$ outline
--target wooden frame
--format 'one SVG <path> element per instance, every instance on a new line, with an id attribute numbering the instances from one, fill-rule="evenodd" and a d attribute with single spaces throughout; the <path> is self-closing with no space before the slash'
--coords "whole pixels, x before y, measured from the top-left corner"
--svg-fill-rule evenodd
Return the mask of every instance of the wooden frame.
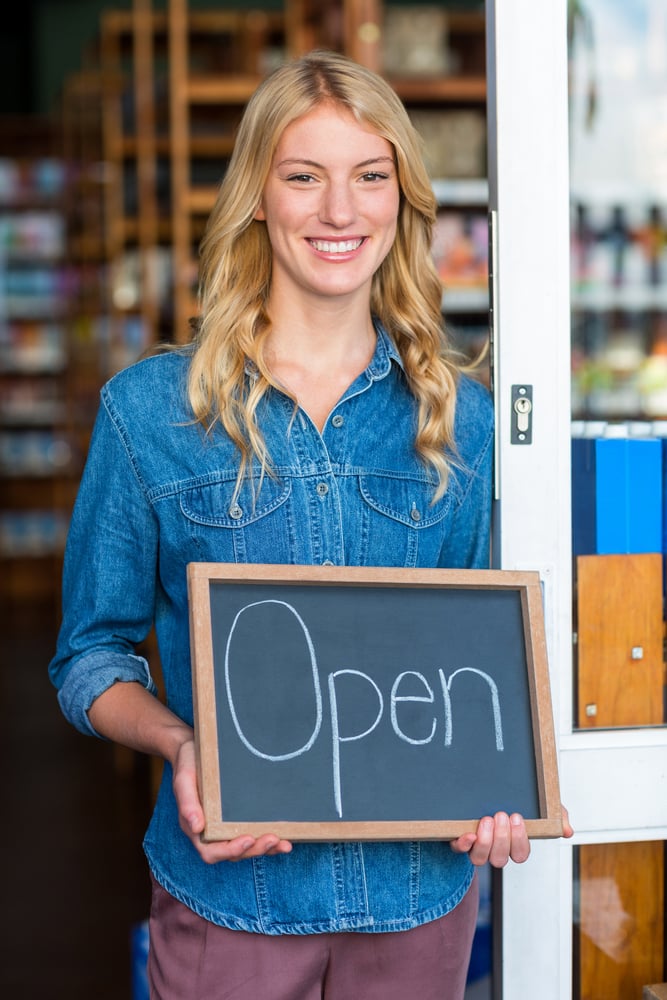
<path id="1" fill-rule="evenodd" d="M 374 598 L 376 611 L 386 599 L 422 602 L 429 590 L 443 609 L 454 593 L 462 600 L 477 602 L 473 621 L 481 626 L 460 634 L 461 643 L 477 642 L 472 633 L 486 636 L 484 641 L 495 657 L 502 651 L 503 641 L 485 631 L 477 614 L 483 603 L 488 606 L 493 593 L 503 593 L 516 600 L 520 619 L 516 638 L 511 640 L 514 646 L 523 643 L 523 650 L 506 652 L 509 659 L 516 654 L 525 664 L 525 676 L 516 682 L 526 687 L 527 718 L 522 720 L 532 744 L 532 760 L 528 762 L 529 771 L 534 766 L 535 816 L 523 810 L 530 838 L 559 837 L 563 832 L 543 616 L 541 587 L 537 573 L 487 570 L 457 570 L 196 563 L 188 565 L 195 729 L 201 795 L 206 818 L 205 840 L 231 839 L 245 833 L 255 836 L 267 831 L 292 840 L 351 840 L 450 839 L 475 828 L 480 816 L 409 818 L 343 818 L 340 803 L 340 779 L 337 788 L 338 815 L 334 819 L 249 816 L 248 820 L 223 806 L 223 789 L 228 792 L 233 782 L 256 797 L 255 778 L 245 780 L 237 761 L 222 775 L 220 737 L 245 743 L 253 752 L 245 757 L 262 757 L 273 762 L 295 756 L 312 747 L 314 738 L 295 753 L 271 756 L 257 750 L 245 739 L 233 706 L 227 660 L 234 629 L 241 613 L 268 603 L 290 608 L 304 626 L 298 613 L 283 599 L 300 593 L 315 602 L 323 595 L 316 588 L 327 587 L 327 617 L 339 596 L 361 610 L 364 620 Z M 435 713 L 430 737 L 415 740 L 402 733 L 396 715 L 409 702 L 436 703 L 427 681 L 416 671 L 406 670 L 397 678 L 392 689 L 391 705 L 393 732 L 409 744 L 429 744 L 436 728 Z M 375 724 L 362 733 L 340 737 L 332 674 L 328 673 L 334 756 L 343 742 L 359 742 L 376 728 L 383 712 L 383 698 L 378 684 L 359 670 L 340 670 L 335 673 L 359 675 L 376 689 L 380 707 Z M 398 696 L 398 685 L 408 673 L 418 678 L 431 696 Z M 235 613 L 234 626 L 222 625 L 220 635 L 213 636 L 218 628 L 216 607 L 232 605 L 237 599 L 240 610 Z M 279 599 L 246 602 L 246 595 L 253 595 L 252 587 L 266 588 Z M 279 642 L 269 639 L 272 672 L 277 676 Z M 389 613 L 382 629 L 389 635 L 388 649 L 394 644 L 391 632 L 394 613 Z M 451 681 L 439 670 L 446 710 Z M 230 707 L 234 725 L 220 726 L 220 713 Z M 228 703 L 220 696 L 223 660 Z M 256 626 L 248 633 L 263 638 L 252 641 L 265 642 L 263 630 Z M 335 633 L 351 643 L 349 629 Z M 483 674 L 480 670 L 469 668 L 453 672 Z M 309 640 L 311 664 L 315 664 L 315 654 Z M 496 749 L 503 750 L 496 727 Z M 402 785 L 412 785 L 409 772 Z M 481 777 L 486 768 L 480 766 L 475 774 Z M 438 781 L 443 780 L 444 770 L 437 770 Z M 238 736 L 227 737 L 235 725 Z M 526 753 L 521 751 L 521 769 L 525 763 Z M 401 745 L 401 759 L 405 759 L 406 749 Z M 473 739 L 477 745 L 477 736 L 466 735 L 464 739 Z M 382 771 L 384 759 L 375 765 Z M 436 621 L 430 610 L 428 622 Z M 422 757 L 418 774 L 423 774 Z M 439 641 L 439 633 L 434 632 L 433 639 Z M 220 654 L 226 640 L 226 654 Z M 469 727 L 459 726 L 459 730 L 469 731 Z M 252 667 L 258 661 L 255 651 Z M 410 635 L 411 650 L 415 639 Z M 221 594 L 226 600 L 219 605 Z"/>

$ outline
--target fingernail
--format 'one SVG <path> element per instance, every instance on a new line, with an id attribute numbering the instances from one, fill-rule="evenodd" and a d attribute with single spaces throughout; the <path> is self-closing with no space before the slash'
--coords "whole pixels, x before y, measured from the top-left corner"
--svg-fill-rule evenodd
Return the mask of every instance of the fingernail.
<path id="1" fill-rule="evenodd" d="M 510 821 L 513 826 L 520 826 L 522 823 L 522 818 L 520 814 L 514 814 L 510 817 Z"/>

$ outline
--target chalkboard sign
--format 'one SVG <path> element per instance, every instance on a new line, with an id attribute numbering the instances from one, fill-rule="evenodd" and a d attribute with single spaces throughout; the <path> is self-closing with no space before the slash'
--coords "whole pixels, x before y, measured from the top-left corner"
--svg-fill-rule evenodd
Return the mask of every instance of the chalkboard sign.
<path id="1" fill-rule="evenodd" d="M 523 814 L 530 837 L 561 836 L 562 826 L 539 576 L 531 572 L 216 564 L 194 563 L 188 567 L 195 723 L 200 788 L 206 819 L 206 841 L 270 831 L 291 840 L 446 839 L 475 828 L 479 818 L 501 810 Z"/>

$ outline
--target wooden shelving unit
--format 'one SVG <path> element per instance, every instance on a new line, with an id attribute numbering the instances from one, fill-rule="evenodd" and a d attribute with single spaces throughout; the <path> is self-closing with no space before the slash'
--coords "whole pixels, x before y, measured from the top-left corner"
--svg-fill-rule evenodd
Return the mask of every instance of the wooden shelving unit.
<path id="1" fill-rule="evenodd" d="M 101 17 L 98 39 L 83 58 L 83 68 L 67 80 L 62 97 L 59 146 L 70 173 L 61 209 L 67 222 L 68 297 L 64 316 L 66 365 L 61 384 L 67 401 L 65 425 L 73 452 L 72 472 L 49 481 L 49 495 L 39 487 L 44 507 L 66 510 L 71 504 L 103 381 L 157 340 L 187 341 L 191 334 L 189 320 L 196 312 L 197 245 L 234 143 L 234 133 L 244 106 L 261 79 L 284 59 L 320 46 L 344 52 L 382 73 L 384 4 L 378 0 L 287 0 L 279 11 L 190 9 L 186 0 L 171 0 L 159 11 L 147 0 L 135 0 L 130 10 L 106 9 Z M 457 71 L 447 76 L 394 77 L 390 79 L 410 110 L 484 109 L 484 17 L 450 13 L 450 43 L 457 48 Z M 466 179 L 460 188 L 450 178 L 442 203 L 472 201 L 474 210 L 485 213 L 484 201 L 459 194 L 481 181 Z M 12 506 L 21 508 L 35 481 L 23 487 L 12 481 Z M 484 318 L 484 302 L 476 299 L 463 315 Z M 19 587 L 29 591 L 43 575 L 28 574 Z M 57 571 L 46 588 L 56 588 Z"/>
<path id="2" fill-rule="evenodd" d="M 244 106 L 266 73 L 288 54 L 287 21 L 284 13 L 236 12 L 189 13 L 186 0 L 168 0 L 171 201 L 174 307 L 174 339 L 185 342 L 190 336 L 190 319 L 197 313 L 194 292 L 197 278 L 196 245 L 215 199 L 218 183 L 233 148 L 234 134 Z M 207 38 L 218 38 L 218 55 L 214 60 L 201 44 Z M 197 178 L 197 163 L 204 166 L 204 180 Z M 218 172 L 213 182 L 210 168 L 217 164 Z"/>
<path id="3" fill-rule="evenodd" d="M 153 13 L 149 0 L 134 0 L 132 11 L 106 11 L 102 14 L 100 37 L 100 59 L 104 84 L 102 111 L 105 161 L 108 171 L 105 193 L 105 254 L 109 272 L 110 369 L 114 370 L 132 361 L 146 347 L 160 338 L 161 310 L 158 267 L 166 259 L 169 233 L 165 226 L 160 227 L 157 194 L 158 147 L 157 143 L 155 50 L 165 30 Z"/>
<path id="4" fill-rule="evenodd" d="M 197 274 L 195 249 L 204 222 L 213 205 L 218 183 L 196 183 L 191 166 L 197 157 L 219 162 L 222 169 L 233 145 L 234 128 L 249 97 L 276 59 L 266 60 L 267 50 L 292 57 L 319 46 L 343 51 L 370 68 L 382 73 L 383 3 L 378 0 L 336 0 L 320 3 L 298 0 L 286 3 L 284 13 L 273 15 L 223 13 L 197 16 L 188 10 L 187 0 L 168 0 L 169 30 L 170 157 L 175 340 L 188 340 L 190 335 L 189 320 L 196 314 L 195 289 Z M 475 110 L 484 116 L 486 92 L 484 56 L 484 14 L 454 12 L 448 15 L 450 44 L 457 48 L 457 70 L 456 75 L 389 78 L 408 108 L 433 114 L 444 108 Z M 235 38 L 235 60 L 206 74 L 192 69 L 192 41 L 194 32 L 226 34 Z M 198 131 L 195 119 L 196 111 L 216 109 L 217 136 Z M 486 301 L 483 295 L 477 298 L 473 309 L 459 313 L 460 317 L 485 317 Z M 474 205 L 474 210 L 485 212 L 485 206 Z"/>

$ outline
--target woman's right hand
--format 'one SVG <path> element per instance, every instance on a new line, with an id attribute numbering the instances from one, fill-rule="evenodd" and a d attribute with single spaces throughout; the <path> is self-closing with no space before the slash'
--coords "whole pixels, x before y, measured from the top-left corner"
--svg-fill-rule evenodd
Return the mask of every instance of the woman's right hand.
<path id="1" fill-rule="evenodd" d="M 204 842 L 201 837 L 205 826 L 204 814 L 199 795 L 195 751 L 194 738 L 190 738 L 182 743 L 176 755 L 173 768 L 173 787 L 178 809 L 180 827 L 193 844 L 202 859 L 207 863 L 212 864 L 222 861 L 236 861 L 266 855 L 289 853 L 292 848 L 291 843 L 271 833 L 267 833 L 257 838 L 248 835 L 244 835 L 228 841 Z"/>
<path id="2" fill-rule="evenodd" d="M 93 703 L 89 711 L 90 723 L 99 734 L 130 748 L 158 756 L 170 762 L 173 770 L 173 787 L 178 809 L 180 826 L 205 862 L 233 861 L 271 854 L 288 853 L 292 848 L 291 843 L 269 832 L 258 838 L 243 836 L 230 841 L 207 843 L 202 840 L 205 822 L 198 789 L 194 734 L 192 728 L 180 719 L 156 697 L 137 682 L 117 682 L 100 695 Z"/>

